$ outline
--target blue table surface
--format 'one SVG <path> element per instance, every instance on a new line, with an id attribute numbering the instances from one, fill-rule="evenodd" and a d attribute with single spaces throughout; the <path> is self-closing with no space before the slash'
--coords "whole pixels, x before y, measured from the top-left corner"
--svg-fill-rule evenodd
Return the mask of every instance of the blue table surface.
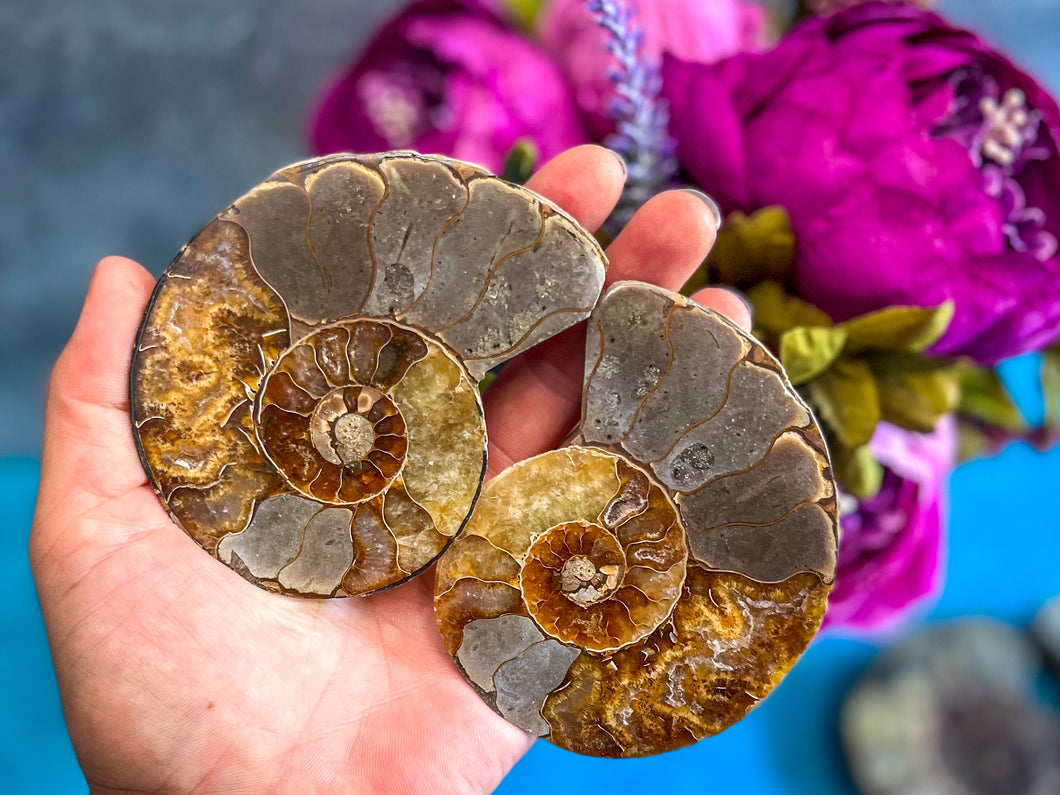
<path id="1" fill-rule="evenodd" d="M 845 690 L 871 660 L 880 643 L 826 634 L 818 640 L 777 690 L 745 720 L 717 737 L 673 753 L 640 760 L 600 760 L 577 756 L 539 741 L 499 787 L 503 795 L 539 792 L 543 781 L 562 782 L 563 791 L 682 793 L 716 792 L 722 785 L 734 792 L 812 794 L 853 792 L 837 747 L 836 711 Z M 940 599 L 912 625 L 966 615 L 990 615 L 1025 626 L 1045 599 L 1060 592 L 1060 534 L 1057 530 L 1060 449 L 1041 455 L 1025 445 L 1015 445 L 998 457 L 961 466 L 952 477 L 948 580 Z M 0 571 L 11 590 L 0 606 L 0 626 L 8 643 L 0 661 L 0 681 L 8 716 L 0 727 L 0 790 L 17 793 L 81 794 L 87 790 L 65 731 L 52 665 L 25 552 L 40 465 L 31 458 L 0 458 L 0 515 L 8 520 Z M 1033 413 L 1040 413 L 1032 389 L 1035 362 L 1029 357 L 1009 365 L 1006 375 Z"/>

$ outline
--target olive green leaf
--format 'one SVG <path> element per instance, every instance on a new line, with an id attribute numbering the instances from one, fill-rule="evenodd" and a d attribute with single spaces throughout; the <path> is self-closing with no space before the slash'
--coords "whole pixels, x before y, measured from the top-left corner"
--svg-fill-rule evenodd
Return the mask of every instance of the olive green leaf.
<path id="1" fill-rule="evenodd" d="M 793 385 L 800 385 L 818 376 L 833 364 L 843 349 L 846 339 L 846 333 L 842 328 L 814 327 L 798 327 L 781 333 L 779 347 L 780 359 Z"/>
<path id="2" fill-rule="evenodd" d="M 996 454 L 998 447 L 998 442 L 990 436 L 981 424 L 966 417 L 958 417 L 957 423 L 958 439 L 958 462 L 964 462 Z"/>
<path id="3" fill-rule="evenodd" d="M 880 396 L 872 370 L 867 362 L 857 359 L 839 358 L 832 366 L 806 385 L 808 395 L 820 417 L 833 432 L 840 445 L 851 449 L 868 443 L 881 416 Z"/>
<path id="4" fill-rule="evenodd" d="M 750 216 L 737 212 L 730 213 L 718 233 L 716 242 L 704 264 L 683 289 L 686 295 L 708 284 L 719 283 L 744 289 L 768 281 L 787 282 L 794 260 L 795 239 L 788 214 L 782 206 L 771 206 L 760 209 Z"/>
<path id="5" fill-rule="evenodd" d="M 973 423 L 959 420 L 957 425 L 958 435 L 958 461 L 963 462 L 973 460 L 982 456 L 989 446 L 985 433 Z"/>
<path id="6" fill-rule="evenodd" d="M 505 0 L 512 18 L 521 27 L 528 32 L 535 31 L 540 15 L 544 8 L 546 0 Z"/>
<path id="7" fill-rule="evenodd" d="M 996 370 L 986 367 L 980 367 L 968 361 L 960 364 L 956 369 L 959 388 L 958 413 L 991 426 L 1015 433 L 1026 431 L 1027 424 L 1018 406 L 1004 385 Z"/>
<path id="8" fill-rule="evenodd" d="M 892 306 L 857 317 L 840 324 L 847 332 L 847 352 L 851 354 L 874 350 L 913 352 L 922 351 L 937 341 L 949 326 L 954 314 L 954 305 L 952 301 L 947 301 L 936 307 Z"/>
<path id="9" fill-rule="evenodd" d="M 768 347 L 775 351 L 779 350 L 780 336 L 788 330 L 799 327 L 829 327 L 833 325 L 827 314 L 805 301 L 790 295 L 777 282 L 767 281 L 750 289 L 748 297 L 752 305 L 755 325 L 754 332 Z"/>
<path id="10" fill-rule="evenodd" d="M 876 496 L 881 488 L 884 470 L 867 444 L 852 448 L 840 447 L 832 453 L 832 461 L 836 478 L 843 491 L 859 499 L 866 499 Z"/>
<path id="11" fill-rule="evenodd" d="M 953 363 L 948 360 L 932 359 L 914 354 L 889 354 L 873 360 L 872 367 L 878 387 L 882 418 L 905 429 L 926 433 L 933 430 L 941 416 L 956 409 L 960 396 L 959 380 Z"/>
<path id="12" fill-rule="evenodd" d="M 1055 427 L 1060 425 L 1060 344 L 1044 350 L 1041 355 L 1040 374 L 1040 379 L 1045 411 L 1044 422 L 1045 427 Z"/>
<path id="13" fill-rule="evenodd" d="M 515 184 L 522 185 L 526 183 L 534 171 L 539 157 L 539 151 L 534 141 L 528 138 L 520 138 L 513 146 L 506 156 L 500 175 L 502 179 Z"/>

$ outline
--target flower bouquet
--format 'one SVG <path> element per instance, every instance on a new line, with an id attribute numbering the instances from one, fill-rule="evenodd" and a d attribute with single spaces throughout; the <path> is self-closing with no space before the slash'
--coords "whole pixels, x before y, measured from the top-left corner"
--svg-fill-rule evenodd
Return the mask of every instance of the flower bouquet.
<path id="1" fill-rule="evenodd" d="M 919 3 L 810 2 L 793 11 L 794 22 L 781 24 L 764 6 L 741 0 L 417 0 L 379 30 L 349 68 L 327 87 L 310 123 L 315 153 L 411 148 L 476 161 L 514 181 L 525 180 L 535 165 L 576 144 L 599 141 L 622 155 L 629 169 L 624 197 L 600 235 L 613 237 L 637 207 L 660 190 L 685 186 L 708 192 L 725 218 L 716 246 L 685 290 L 720 284 L 743 292 L 753 308 L 755 333 L 776 355 L 823 424 L 842 496 L 839 571 L 827 620 L 832 625 L 871 630 L 894 622 L 939 587 L 947 475 L 962 457 L 992 453 L 1014 438 L 1050 445 L 1057 436 L 1060 389 L 1060 112 L 1055 101 L 1035 80 L 975 34 L 957 29 Z M 996 373 L 999 361 L 1041 350 L 1041 383 L 1047 406 L 1044 424 L 1031 428 Z"/>

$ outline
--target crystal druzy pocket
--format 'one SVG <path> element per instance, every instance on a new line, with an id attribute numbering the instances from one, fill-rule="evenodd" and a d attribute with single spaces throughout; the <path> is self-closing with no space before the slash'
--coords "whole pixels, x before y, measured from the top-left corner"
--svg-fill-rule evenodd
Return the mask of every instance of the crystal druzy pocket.
<path id="1" fill-rule="evenodd" d="M 741 718 L 776 686 L 807 646 L 820 625 L 835 572 L 837 536 L 836 492 L 822 436 L 810 411 L 793 390 L 778 362 L 758 342 L 721 316 L 666 290 L 624 281 L 608 290 L 590 317 L 581 425 L 572 445 L 513 465 L 487 484 L 468 527 L 439 561 L 434 605 L 442 634 L 461 671 L 491 708 L 525 731 L 579 753 L 613 757 L 663 753 L 719 732 Z"/>
<path id="2" fill-rule="evenodd" d="M 569 216 L 543 198 L 465 163 L 405 152 L 372 156 L 333 156 L 284 168 L 222 212 L 182 250 L 157 284 L 137 342 L 130 379 L 135 439 L 151 482 L 178 525 L 211 554 L 260 587 L 293 595 L 326 597 L 369 593 L 401 582 L 426 568 L 461 530 L 475 506 L 486 467 L 486 431 L 476 382 L 490 369 L 588 316 L 602 288 L 606 260 L 596 241 Z"/>

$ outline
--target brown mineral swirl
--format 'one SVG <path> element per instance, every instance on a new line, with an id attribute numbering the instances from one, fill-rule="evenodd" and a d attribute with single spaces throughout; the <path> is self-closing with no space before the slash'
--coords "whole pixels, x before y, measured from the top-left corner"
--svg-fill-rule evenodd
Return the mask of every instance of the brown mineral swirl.
<path id="1" fill-rule="evenodd" d="M 485 486 L 471 522 L 438 563 L 435 608 L 444 639 L 462 672 L 491 707 L 524 730 L 575 752 L 603 756 L 640 756 L 667 751 L 713 735 L 740 719 L 779 682 L 811 640 L 821 621 L 834 575 L 837 533 L 835 489 L 822 437 L 811 414 L 792 389 L 778 363 L 759 343 L 719 315 L 673 293 L 626 281 L 612 286 L 590 317 L 582 423 L 572 446 L 515 464 Z"/>
<path id="2" fill-rule="evenodd" d="M 592 237 L 547 200 L 465 163 L 406 152 L 368 156 L 339 155 L 298 164 L 282 170 L 235 202 L 188 244 L 162 276 L 148 309 L 134 355 L 131 389 L 135 436 L 150 479 L 176 522 L 205 549 L 259 587 L 310 597 L 364 594 L 402 582 L 425 568 L 462 529 L 477 499 L 485 469 L 486 435 L 477 383 L 486 371 L 589 315 L 603 283 L 604 255 Z"/>

